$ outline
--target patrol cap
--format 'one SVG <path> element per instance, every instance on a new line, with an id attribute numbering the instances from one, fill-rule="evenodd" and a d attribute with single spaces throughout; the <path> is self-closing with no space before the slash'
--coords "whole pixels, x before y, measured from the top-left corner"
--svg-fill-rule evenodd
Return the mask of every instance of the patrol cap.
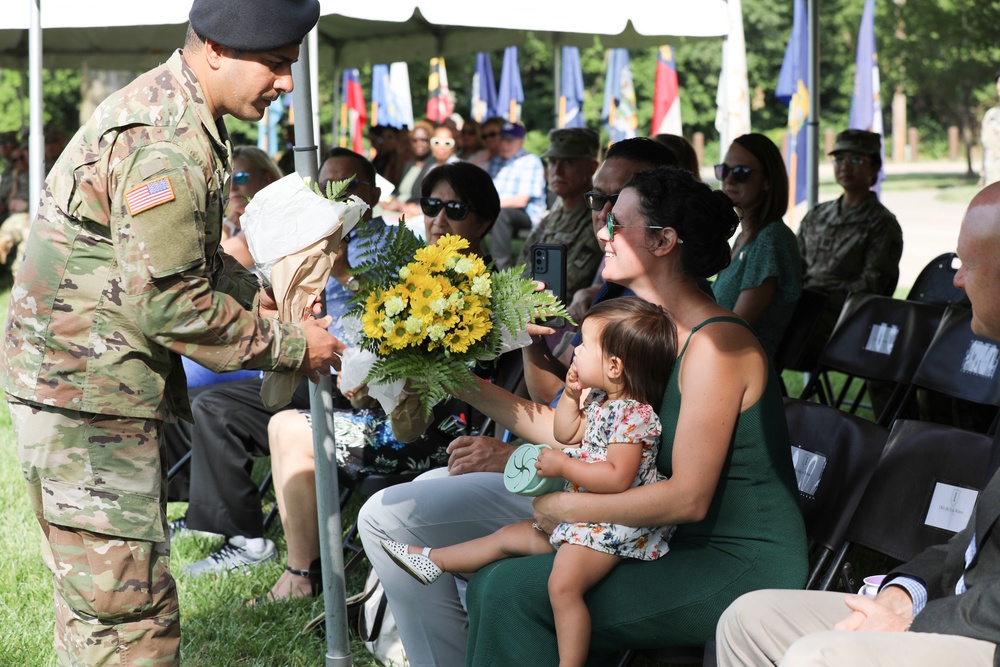
<path id="1" fill-rule="evenodd" d="M 549 158 L 573 159 L 582 158 L 596 159 L 600 146 L 599 134 L 594 130 L 587 128 L 569 128 L 567 129 L 555 129 L 549 132 L 550 148 L 540 157 Z"/>
<path id="2" fill-rule="evenodd" d="M 317 24 L 320 14 L 320 0 L 194 0 L 189 16 L 190 25 L 199 36 L 230 48 L 245 51 L 262 51 L 300 43 L 307 33 Z"/>
<path id="3" fill-rule="evenodd" d="M 842 151 L 850 151 L 862 154 L 875 155 L 879 155 L 881 150 L 881 138 L 879 134 L 867 131 L 855 129 L 848 129 L 837 134 L 834 149 L 828 154 L 832 155 Z"/>
<path id="4" fill-rule="evenodd" d="M 526 134 L 526 130 L 524 126 L 519 123 L 513 123 L 507 122 L 500 128 L 500 134 L 501 138 L 523 138 Z"/>

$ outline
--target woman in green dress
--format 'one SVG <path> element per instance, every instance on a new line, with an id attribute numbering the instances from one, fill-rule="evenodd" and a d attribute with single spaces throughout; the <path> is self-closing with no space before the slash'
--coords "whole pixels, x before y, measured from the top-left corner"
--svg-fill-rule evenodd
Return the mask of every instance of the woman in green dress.
<path id="1" fill-rule="evenodd" d="M 714 636 L 716 621 L 731 601 L 746 591 L 762 588 L 796 588 L 804 585 L 807 567 L 805 534 L 799 509 L 781 396 L 766 354 L 747 325 L 699 289 L 696 280 L 716 274 L 730 262 L 729 240 L 738 222 L 730 199 L 678 169 L 662 168 L 636 173 L 623 188 L 599 237 L 608 259 L 602 276 L 665 308 L 676 320 L 681 349 L 659 413 L 664 432 L 657 466 L 667 479 L 608 498 L 595 494 L 555 493 L 535 499 L 535 520 L 544 532 L 563 522 L 612 522 L 635 526 L 678 524 L 668 555 L 654 562 L 624 562 L 587 595 L 593 627 L 589 664 L 614 664 L 616 656 L 628 648 L 699 645 Z M 549 665 L 558 663 L 554 626 L 546 586 L 553 556 L 545 555 L 503 561 L 483 568 L 474 576 L 468 590 L 469 632 L 467 663 L 473 665 Z M 528 441 L 545 442 L 553 436 L 550 410 L 512 397 L 496 386 L 480 383 L 479 393 L 465 398 Z"/>
<path id="2" fill-rule="evenodd" d="M 751 133 L 736 138 L 730 146 L 722 164 L 716 165 L 715 170 L 723 191 L 732 199 L 741 215 L 741 230 L 733 244 L 731 264 L 720 272 L 713 285 L 714 294 L 720 305 L 733 311 L 755 329 L 765 350 L 772 359 L 792 317 L 801 293 L 802 283 L 802 262 L 795 233 L 781 220 L 787 211 L 789 192 L 788 178 L 780 150 L 766 135 Z"/>

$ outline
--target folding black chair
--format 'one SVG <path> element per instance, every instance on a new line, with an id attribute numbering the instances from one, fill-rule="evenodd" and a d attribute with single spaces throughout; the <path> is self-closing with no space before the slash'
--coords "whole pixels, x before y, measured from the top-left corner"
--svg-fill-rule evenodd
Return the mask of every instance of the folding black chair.
<path id="1" fill-rule="evenodd" d="M 960 264 L 956 253 L 950 252 L 938 256 L 929 262 L 918 275 L 906 298 L 906 300 L 945 305 L 968 303 L 967 296 L 963 290 L 955 286 L 953 281 Z"/>
<path id="2" fill-rule="evenodd" d="M 809 289 L 803 289 L 794 312 L 783 337 L 775 353 L 774 365 L 783 394 L 787 396 L 787 388 L 781 376 L 782 370 L 812 371 L 817 361 L 814 355 L 809 355 L 810 343 L 814 330 L 826 307 L 829 298 L 825 293 Z"/>
<path id="3" fill-rule="evenodd" d="M 811 567 L 806 587 L 813 588 L 824 571 L 829 558 L 843 543 L 845 532 L 885 446 L 889 434 L 888 430 L 872 422 L 831 407 L 796 399 L 785 398 L 785 411 L 792 447 L 792 455 L 799 491 L 799 499 L 809 541 Z"/>
<path id="4" fill-rule="evenodd" d="M 963 306 L 949 306 L 946 311 L 928 348 L 915 372 L 910 385 L 896 411 L 896 419 L 914 402 L 918 389 L 930 390 L 951 399 L 951 425 L 972 430 L 985 430 L 990 434 L 995 432 L 998 416 L 994 415 L 988 428 L 979 428 L 979 424 L 963 424 L 963 411 L 955 399 L 993 408 L 1000 406 L 1000 377 L 997 373 L 1000 350 L 996 342 L 976 335 L 971 330 L 972 310 Z M 975 414 L 982 414 L 982 409 Z"/>
<path id="5" fill-rule="evenodd" d="M 886 426 L 934 335 L 944 311 L 944 306 L 894 299 L 878 295 L 854 293 L 848 297 L 836 325 L 800 398 L 807 399 L 817 395 L 821 401 L 841 408 L 856 377 L 865 380 L 849 410 L 855 413 L 868 389 L 869 380 L 892 384 L 892 392 L 875 420 Z M 834 399 L 829 377 L 831 370 L 848 376 L 839 394 Z"/>
<path id="6" fill-rule="evenodd" d="M 908 561 L 929 546 L 942 543 L 964 527 L 970 516 L 974 497 L 985 485 L 984 472 L 990 459 L 991 437 L 947 426 L 912 420 L 898 420 L 893 426 L 884 451 L 859 502 L 845 534 L 845 539 L 820 583 L 820 590 L 833 590 L 848 550 L 853 545 L 859 545 L 901 562 Z"/>

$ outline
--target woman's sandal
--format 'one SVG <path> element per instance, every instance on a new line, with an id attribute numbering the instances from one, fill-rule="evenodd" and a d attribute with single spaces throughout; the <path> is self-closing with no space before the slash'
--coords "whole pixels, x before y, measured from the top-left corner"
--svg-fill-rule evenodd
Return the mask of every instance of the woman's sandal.
<path id="1" fill-rule="evenodd" d="M 408 553 L 408 545 L 390 540 L 381 540 L 381 545 L 383 549 L 392 559 L 401 568 L 422 584 L 427 585 L 437 580 L 443 572 L 429 557 L 430 548 L 425 546 L 420 553 Z"/>
<path id="2" fill-rule="evenodd" d="M 309 569 L 305 570 L 296 569 L 286 565 L 285 570 L 294 575 L 308 579 L 310 584 L 310 597 L 316 597 L 322 594 L 323 588 L 321 562 L 319 558 L 310 563 Z M 266 596 L 255 598 L 249 601 L 247 605 L 254 606 L 266 603 L 288 600 L 299 596 L 290 596 L 283 598 L 274 598 L 269 592 Z"/>

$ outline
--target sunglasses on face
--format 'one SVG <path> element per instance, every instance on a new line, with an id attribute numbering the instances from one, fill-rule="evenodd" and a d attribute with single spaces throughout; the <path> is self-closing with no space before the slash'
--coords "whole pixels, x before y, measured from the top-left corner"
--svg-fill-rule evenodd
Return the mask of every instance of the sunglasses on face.
<path id="1" fill-rule="evenodd" d="M 716 178 L 721 182 L 725 180 L 731 172 L 735 183 L 743 183 L 748 180 L 753 169 L 747 166 L 737 165 L 731 167 L 727 164 L 723 163 L 714 166 Z"/>
<path id="2" fill-rule="evenodd" d="M 484 139 L 488 139 L 499 136 L 499 131 L 492 131 L 490 132 L 485 132 L 480 136 Z"/>
<path id="3" fill-rule="evenodd" d="M 248 184 L 251 176 L 250 172 L 246 171 L 241 171 L 233 174 L 232 179 L 232 184 L 239 186 L 244 186 Z"/>
<path id="4" fill-rule="evenodd" d="M 420 208 L 424 215 L 431 217 L 435 217 L 444 209 L 447 217 L 451 220 L 456 221 L 460 221 L 464 220 L 472 209 L 469 205 L 461 201 L 454 200 L 448 201 L 444 201 L 438 198 L 422 197 L 420 200 Z"/>
<path id="5" fill-rule="evenodd" d="M 616 193 L 608 195 L 598 192 L 591 191 L 584 194 L 584 199 L 586 204 L 591 210 L 598 211 L 602 210 L 609 201 L 613 207 L 620 193 Z"/>
<path id="6" fill-rule="evenodd" d="M 455 145 L 455 140 L 451 138 L 434 138 L 430 140 L 430 145 L 433 147 L 442 147 L 453 148 Z"/>
<path id="7" fill-rule="evenodd" d="M 838 165 L 848 164 L 854 166 L 858 166 L 864 164 L 868 158 L 856 155 L 847 155 L 839 154 L 837 155 L 831 156 L 831 161 Z"/>
<path id="8" fill-rule="evenodd" d="M 664 229 L 667 227 L 661 226 L 633 225 L 623 225 L 615 222 L 612 214 L 610 211 L 607 216 L 607 226 L 608 240 L 609 242 L 613 241 L 616 228 L 638 227 L 642 227 L 646 229 Z M 683 243 L 679 238 L 678 243 Z"/>

